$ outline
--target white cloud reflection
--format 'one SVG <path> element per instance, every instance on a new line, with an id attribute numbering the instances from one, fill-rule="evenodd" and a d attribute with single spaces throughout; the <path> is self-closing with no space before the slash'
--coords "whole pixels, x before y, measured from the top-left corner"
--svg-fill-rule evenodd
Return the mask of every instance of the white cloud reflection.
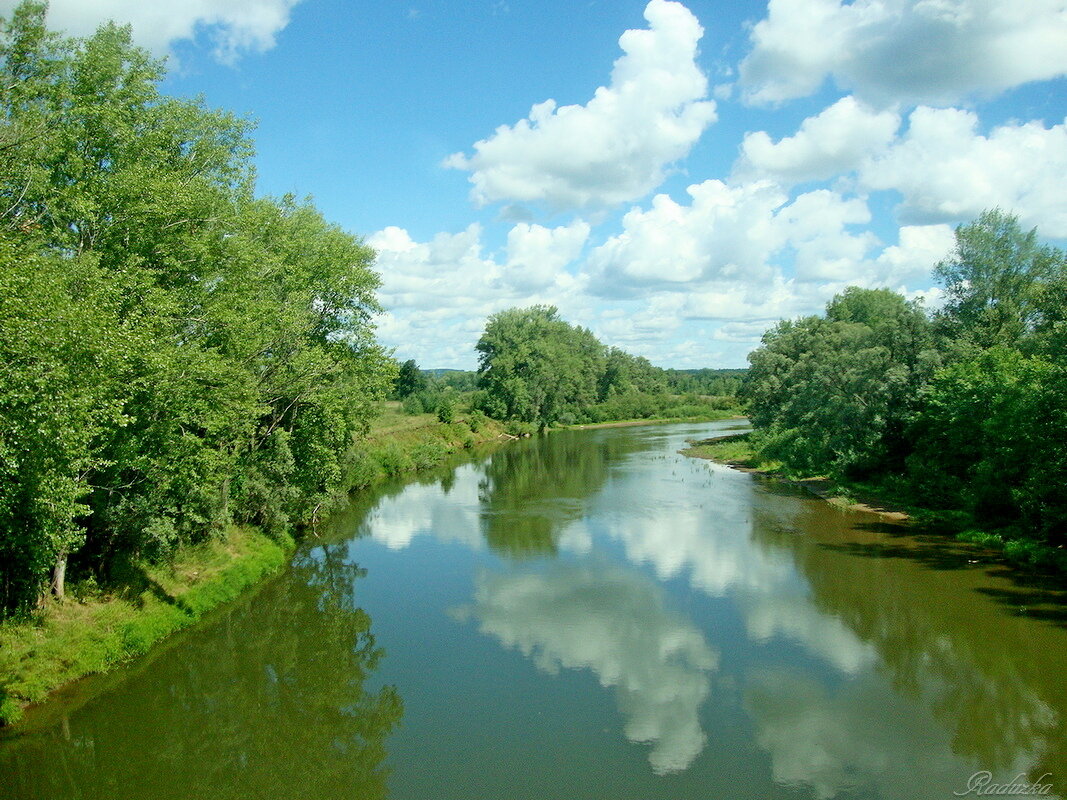
<path id="1" fill-rule="evenodd" d="M 718 657 L 692 623 L 667 608 L 661 588 L 640 574 L 611 565 L 576 565 L 554 562 L 546 572 L 497 574 L 485 572 L 478 576 L 473 604 L 456 612 L 459 618 L 474 618 L 482 632 L 497 637 L 505 647 L 518 649 L 544 671 L 554 675 L 562 669 L 590 669 L 604 687 L 614 688 L 621 713 L 626 717 L 625 736 L 632 741 L 652 744 L 648 759 L 656 774 L 684 771 L 703 749 L 707 740 L 699 719 L 699 710 L 709 694 L 709 672 L 717 667 Z"/>
<path id="2" fill-rule="evenodd" d="M 476 465 L 466 464 L 455 469 L 449 491 L 445 493 L 440 482 L 408 484 L 400 493 L 382 498 L 367 515 L 361 525 L 372 537 L 394 551 L 407 548 L 418 535 L 430 535 L 442 541 L 462 543 L 473 549 L 481 549 L 485 546 L 479 522 L 479 481 L 483 471 Z"/>

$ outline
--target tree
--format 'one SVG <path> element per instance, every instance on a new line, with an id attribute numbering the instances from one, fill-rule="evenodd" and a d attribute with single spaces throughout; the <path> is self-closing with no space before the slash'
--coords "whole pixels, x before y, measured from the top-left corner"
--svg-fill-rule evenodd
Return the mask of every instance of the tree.
<path id="1" fill-rule="evenodd" d="M 803 472 L 906 477 L 916 498 L 924 505 L 966 512 L 976 527 L 1006 529 L 1009 538 L 1032 538 L 1062 546 L 1067 523 L 1067 456 L 1062 445 L 1067 436 L 1067 256 L 1038 242 L 1036 231 L 1022 232 L 1015 217 L 993 209 L 956 231 L 956 251 L 934 269 L 947 291 L 948 303 L 931 324 L 918 306 L 891 291 L 850 288 L 829 303 L 824 316 L 782 322 L 764 336 L 762 345 L 750 355 L 751 366 L 743 387 L 762 453 Z"/>
<path id="2" fill-rule="evenodd" d="M 1033 354 L 1040 354 L 1047 359 L 1062 365 L 1067 365 L 1067 269 L 1065 265 L 1067 259 L 1060 258 L 1058 262 L 1060 266 L 1055 275 L 1038 287 L 1035 300 L 1035 316 L 1033 333 L 1023 343 L 1024 351 Z"/>
<path id="3" fill-rule="evenodd" d="M 395 385 L 395 392 L 398 398 L 403 399 L 426 388 L 427 382 L 414 359 L 410 359 L 400 364 L 399 373 Z"/>
<path id="4" fill-rule="evenodd" d="M 78 549 L 86 538 L 81 519 L 86 515 L 90 476 L 104 462 L 100 442 L 105 429 L 123 424 L 119 386 L 121 364 L 136 344 L 123 330 L 113 328 L 115 301 L 92 258 L 65 261 L 40 255 L 0 233 L 0 609 L 23 610 L 36 600 L 40 589 L 51 578 L 55 594 L 63 596 L 68 555 Z"/>
<path id="5" fill-rule="evenodd" d="M 367 429 L 375 399 L 387 394 L 396 368 L 373 336 L 378 278 L 370 268 L 375 254 L 360 239 L 327 222 L 308 201 L 254 197 L 248 124 L 232 115 L 158 93 L 164 65 L 131 43 L 130 29 L 105 24 L 90 38 L 63 40 L 44 31 L 45 4 L 24 1 L 0 30 L 0 375 L 0 612 L 20 611 L 37 600 L 51 570 L 57 594 L 61 593 L 68 555 L 74 568 L 104 572 L 117 558 L 165 558 L 174 548 L 212 536 L 233 521 L 256 522 L 272 532 L 313 521 L 343 496 L 356 438 Z"/>
<path id="6" fill-rule="evenodd" d="M 654 366 L 645 358 L 634 356 L 617 348 L 612 347 L 606 349 L 604 368 L 598 383 L 599 400 L 603 401 L 613 396 L 634 393 L 661 395 L 666 392 L 666 379 L 662 370 Z"/>
<path id="7" fill-rule="evenodd" d="M 599 379 L 603 371 L 604 349 L 588 329 L 572 326 L 560 319 L 557 309 L 551 306 L 534 306 L 527 309 L 510 309 L 491 316 L 476 346 L 479 356 L 479 385 L 486 393 L 483 410 L 491 416 L 528 422 L 544 428 L 556 422 L 570 420 L 596 400 Z"/>
<path id="8" fill-rule="evenodd" d="M 1041 285 L 1047 280 L 1067 271 L 1067 260 L 1063 252 L 1039 242 L 1036 228 L 1023 233 L 1016 216 L 994 209 L 984 212 L 973 222 L 957 228 L 955 248 L 951 256 L 935 265 L 934 274 L 945 288 L 949 300 L 939 318 L 950 336 L 966 338 L 982 349 L 1001 344 L 1016 346 L 1033 328 L 1040 314 L 1038 300 Z"/>
<path id="9" fill-rule="evenodd" d="M 811 473 L 842 472 L 861 475 L 900 465 L 909 451 L 905 427 L 917 408 L 920 388 L 939 364 L 928 322 L 921 308 L 889 290 L 870 290 L 851 287 L 828 304 L 825 316 L 783 321 L 764 335 L 761 346 L 748 356 L 751 366 L 741 393 L 748 402 L 753 425 L 762 431 L 765 454 L 781 459 L 795 469 Z"/>
<path id="10" fill-rule="evenodd" d="M 923 411 L 911 428 L 916 450 L 908 461 L 918 495 L 931 506 L 964 509 L 987 528 L 1021 524 L 1027 536 L 1063 545 L 1067 528 L 1067 456 L 1062 443 L 1067 440 L 1067 367 L 1025 355 L 1010 347 L 996 346 L 938 372 L 925 394 Z"/>

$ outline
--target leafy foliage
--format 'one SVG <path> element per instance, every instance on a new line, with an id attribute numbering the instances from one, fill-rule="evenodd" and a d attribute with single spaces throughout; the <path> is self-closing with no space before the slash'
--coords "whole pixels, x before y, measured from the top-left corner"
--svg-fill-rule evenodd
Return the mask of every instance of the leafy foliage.
<path id="1" fill-rule="evenodd" d="M 556 307 L 536 306 L 525 309 L 511 309 L 491 316 L 477 347 L 480 357 L 479 384 L 481 388 L 474 404 L 489 416 L 543 429 L 551 425 L 676 416 L 707 416 L 726 409 L 736 409 L 736 398 L 729 396 L 710 398 L 689 394 L 681 398 L 670 393 L 672 379 L 669 372 L 652 365 L 647 359 L 601 344 L 589 330 L 569 325 L 559 317 Z M 691 379 L 686 385 L 696 385 Z"/>
<path id="2" fill-rule="evenodd" d="M 906 452 L 905 427 L 915 412 L 919 388 L 939 364 L 930 325 L 921 309 L 891 291 L 850 288 L 827 304 L 826 316 L 781 322 L 764 336 L 762 345 L 750 357 L 751 367 L 742 395 L 748 402 L 753 425 L 762 430 L 767 455 L 808 473 L 837 472 L 863 474 L 900 465 Z"/>
<path id="3" fill-rule="evenodd" d="M 237 522 L 254 522 L 273 532 L 310 521 L 343 493 L 354 437 L 366 428 L 372 402 L 391 388 L 396 368 L 372 336 L 378 278 L 370 269 L 373 251 L 325 219 L 308 202 L 253 197 L 252 147 L 246 122 L 196 102 L 161 96 L 162 63 L 131 44 L 129 29 L 106 24 L 88 39 L 65 40 L 45 31 L 42 3 L 23 2 L 0 30 L 0 494 L 0 612 L 22 611 L 34 603 L 52 573 L 60 593 L 68 556 L 75 568 L 106 576 L 110 563 L 131 555 L 157 559 Z"/>
<path id="4" fill-rule="evenodd" d="M 544 428 L 557 422 L 573 420 L 580 409 L 594 403 L 598 396 L 598 380 L 603 372 L 605 356 L 603 348 L 590 331 L 570 325 L 561 319 L 556 308 L 549 306 L 535 306 L 528 309 L 512 309 L 497 313 L 490 318 L 476 348 L 480 355 L 480 384 L 487 393 L 485 412 L 499 419 L 517 419 Z"/>
<path id="5" fill-rule="evenodd" d="M 1065 544 L 1067 522 L 1067 330 L 1067 255 L 1039 242 L 1036 231 L 1022 232 L 1015 217 L 994 209 L 958 229 L 953 254 L 933 268 L 949 299 L 944 308 L 928 319 L 921 309 L 888 290 L 849 289 L 829 303 L 824 316 L 779 322 L 753 354 L 743 393 L 749 402 L 761 457 L 781 460 L 791 471 L 852 477 L 872 475 L 906 482 L 918 503 L 959 514 L 973 527 L 998 530 L 1002 533 L 967 532 L 968 540 L 1004 543 L 1005 552 L 1024 554 L 1030 562 L 1040 553 Z"/>
<path id="6" fill-rule="evenodd" d="M 400 365 L 395 385 L 395 393 L 398 398 L 404 399 L 426 388 L 427 382 L 414 359 L 409 359 Z"/>
<path id="7" fill-rule="evenodd" d="M 667 369 L 664 373 L 669 390 L 679 394 L 689 394 L 719 396 L 736 396 L 746 374 L 745 369 L 701 369 L 689 370 Z"/>
<path id="8" fill-rule="evenodd" d="M 1067 266 L 1063 252 L 1039 242 L 1036 228 L 1024 234 L 1015 216 L 994 209 L 983 213 L 973 222 L 956 230 L 956 246 L 951 256 L 935 265 L 934 275 L 944 286 L 949 299 L 939 319 L 952 335 L 984 348 L 999 344 L 1017 346 L 1042 316 L 1043 296 L 1043 284 L 1048 278 L 1063 275 Z"/>
<path id="9" fill-rule="evenodd" d="M 913 473 L 926 478 L 915 483 L 928 505 L 963 509 L 992 528 L 1020 523 L 1031 536 L 1057 544 L 1067 543 L 1067 458 L 1063 445 L 1067 438 L 1067 369 L 1040 358 L 1028 357 L 1013 349 L 999 345 L 939 372 L 925 393 L 924 411 L 913 428 L 916 449 L 908 461 Z"/>

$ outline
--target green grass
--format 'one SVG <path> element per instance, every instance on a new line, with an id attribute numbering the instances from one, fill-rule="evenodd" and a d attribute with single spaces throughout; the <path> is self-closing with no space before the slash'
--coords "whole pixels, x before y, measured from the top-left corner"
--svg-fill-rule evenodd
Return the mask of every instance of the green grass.
<path id="1" fill-rule="evenodd" d="M 383 403 L 382 413 L 372 424 L 366 438 L 354 444 L 351 456 L 351 472 L 347 483 L 354 489 L 361 489 L 404 474 L 437 466 L 456 453 L 500 438 L 504 425 L 481 415 L 457 413 L 456 419 L 449 423 L 440 422 L 435 414 L 409 415 L 400 410 L 398 402 Z"/>
<path id="2" fill-rule="evenodd" d="M 1030 538 L 1019 532 L 1009 529 L 998 531 L 987 531 L 970 528 L 956 534 L 955 538 L 960 541 L 971 543 L 984 548 L 1001 552 L 1007 560 L 1024 566 L 1054 569 L 1067 575 L 1067 553 L 1061 548 L 1056 548 Z"/>
<path id="3" fill-rule="evenodd" d="M 751 443 L 749 433 L 722 436 L 700 441 L 691 442 L 691 446 L 681 451 L 684 455 L 711 460 L 725 464 L 768 472 L 773 472 L 781 467 L 780 463 L 762 459 Z"/>
<path id="4" fill-rule="evenodd" d="M 122 588 L 108 591 L 72 585 L 68 599 L 49 601 L 32 619 L 0 623 L 0 724 L 17 721 L 24 705 L 42 700 L 58 687 L 90 674 L 102 672 L 148 651 L 154 643 L 200 619 L 206 612 L 237 597 L 284 564 L 293 545 L 292 539 L 277 542 L 252 529 L 233 527 L 225 537 L 182 550 L 166 565 L 133 564 L 130 569 L 138 576 Z"/>

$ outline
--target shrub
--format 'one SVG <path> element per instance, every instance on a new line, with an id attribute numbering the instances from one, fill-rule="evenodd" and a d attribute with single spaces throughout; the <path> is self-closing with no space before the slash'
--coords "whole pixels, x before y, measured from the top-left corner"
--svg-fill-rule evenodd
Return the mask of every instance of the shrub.
<path id="1" fill-rule="evenodd" d="M 533 424 L 517 420 L 509 420 L 504 427 L 504 432 L 512 436 L 528 436 L 533 434 L 536 430 Z"/>
<path id="2" fill-rule="evenodd" d="M 404 413 L 411 415 L 423 414 L 425 410 L 419 393 L 407 395 L 402 402 L 401 407 Z"/>
<path id="3" fill-rule="evenodd" d="M 378 459 L 386 475 L 391 476 L 396 476 L 414 468 L 414 462 L 407 452 L 395 442 L 391 442 L 378 453 Z"/>
<path id="4" fill-rule="evenodd" d="M 451 397 L 442 396 L 438 401 L 436 411 L 438 420 L 443 423 L 450 424 L 454 421 L 455 415 L 455 404 Z"/>
<path id="5" fill-rule="evenodd" d="M 471 431 L 477 433 L 484 425 L 487 418 L 483 411 L 477 408 L 473 408 L 467 415 L 467 424 Z"/>

